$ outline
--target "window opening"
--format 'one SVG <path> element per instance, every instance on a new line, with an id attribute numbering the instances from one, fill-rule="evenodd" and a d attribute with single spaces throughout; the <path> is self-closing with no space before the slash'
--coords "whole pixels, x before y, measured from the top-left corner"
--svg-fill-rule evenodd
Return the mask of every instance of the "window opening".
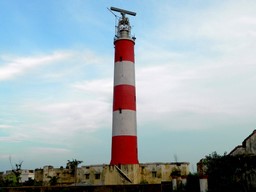
<path id="1" fill-rule="evenodd" d="M 155 178 L 156 178 L 157 174 L 157 172 L 156 171 L 152 171 L 152 177 Z"/>
<path id="2" fill-rule="evenodd" d="M 89 174 L 87 174 L 89 173 L 85 174 L 85 178 L 88 179 L 89 179 Z"/>
<path id="3" fill-rule="evenodd" d="M 95 179 L 100 179 L 100 174 L 98 173 L 95 174 Z"/>

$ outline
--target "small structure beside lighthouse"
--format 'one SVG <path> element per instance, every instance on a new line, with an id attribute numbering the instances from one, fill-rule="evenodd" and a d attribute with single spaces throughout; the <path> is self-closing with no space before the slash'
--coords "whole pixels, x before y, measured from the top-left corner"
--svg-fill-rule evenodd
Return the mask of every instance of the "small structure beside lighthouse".
<path id="1" fill-rule="evenodd" d="M 136 110 L 136 98 L 135 75 L 134 53 L 135 37 L 131 37 L 131 28 L 129 20 L 125 15 L 131 15 L 135 17 L 136 13 L 129 11 L 113 7 L 111 7 L 111 10 L 121 13 L 121 16 L 116 27 L 116 32 L 114 40 L 115 51 L 114 62 L 114 80 L 113 103 L 112 135 L 112 145 L 111 160 L 110 165 L 116 165 L 137 164 L 139 163 L 138 158 L 137 135 Z"/>

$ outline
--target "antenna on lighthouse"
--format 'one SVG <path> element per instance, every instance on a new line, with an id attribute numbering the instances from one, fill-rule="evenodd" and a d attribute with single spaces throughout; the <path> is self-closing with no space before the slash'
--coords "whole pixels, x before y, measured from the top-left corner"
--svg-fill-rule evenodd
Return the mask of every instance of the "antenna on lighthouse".
<path id="1" fill-rule="evenodd" d="M 121 38 L 131 38 L 131 37 L 130 32 L 131 32 L 131 28 L 129 20 L 126 16 L 126 14 L 129 15 L 136 16 L 136 13 L 131 11 L 126 10 L 114 7 L 110 7 L 110 10 L 111 12 L 114 11 L 121 13 L 122 17 L 120 19 L 119 17 L 118 25 L 116 25 L 116 32 L 115 36 L 114 41 Z M 134 37 L 132 37 L 133 40 L 135 41 L 136 38 Z M 115 17 L 117 17 L 114 13 Z"/>
<path id="2" fill-rule="evenodd" d="M 111 10 L 113 11 L 120 12 L 123 17 L 124 17 L 125 14 L 132 15 L 132 16 L 136 16 L 136 13 L 131 11 L 126 10 L 114 7 L 110 7 Z"/>

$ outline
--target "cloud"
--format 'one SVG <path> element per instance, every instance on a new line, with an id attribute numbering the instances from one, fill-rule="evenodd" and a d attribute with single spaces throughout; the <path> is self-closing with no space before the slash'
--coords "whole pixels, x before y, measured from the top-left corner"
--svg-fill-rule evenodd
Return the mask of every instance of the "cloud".
<path id="1" fill-rule="evenodd" d="M 10 125 L 1 124 L 3 125 L 0 124 L 0 129 L 4 130 L 2 129 L 8 129 L 14 127 Z"/>
<path id="2" fill-rule="evenodd" d="M 40 56 L 16 58 L 6 64 L 1 73 L 5 74 L 1 80 L 7 80 L 26 73 L 30 70 L 44 66 L 43 70 L 37 70 L 37 75 L 32 75 L 42 77 L 33 82 L 33 86 L 30 86 L 31 82 L 24 84 L 22 90 L 17 90 L 16 94 L 21 96 L 11 98 L 3 107 L 8 107 L 8 111 L 12 116 L 6 114 L 7 111 L 1 111 L 2 117 L 9 116 L 3 119 L 5 123 L 0 125 L 0 129 L 5 129 L 4 136 L 0 137 L 1 141 L 11 142 L 32 141 L 39 141 L 43 143 L 62 143 L 68 140 L 72 140 L 82 134 L 87 134 L 106 126 L 107 125 L 111 126 L 111 121 L 112 80 L 103 78 L 106 74 L 106 70 L 110 67 L 104 67 L 104 63 L 108 59 L 103 56 L 99 57 L 93 51 L 87 50 L 66 50 Z M 20 66 L 15 73 L 10 73 L 19 62 Z M 102 69 L 105 72 L 101 78 L 97 77 L 101 72 Z M 15 81 L 11 81 L 11 85 L 15 85 Z M 96 77 L 91 77 L 87 75 L 95 75 Z M 16 98 L 14 103 L 12 99 Z M 10 93 L 4 92 L 8 95 Z M 16 133 L 23 133 L 19 135 Z"/>
<path id="3" fill-rule="evenodd" d="M 10 158 L 10 155 L 5 154 L 1 154 L 0 157 L 0 159 L 6 160 L 6 159 Z"/>
<path id="4" fill-rule="evenodd" d="M 23 57 L 8 58 L 5 57 L 4 61 L 6 62 L 4 66 L 0 67 L 0 81 L 11 79 L 12 79 L 27 72 L 27 71 L 40 66 L 48 64 L 52 62 L 54 62 L 66 59 L 70 57 L 72 55 L 68 52 L 55 52 L 48 55 L 39 56 Z M 7 62 L 6 61 L 7 58 Z"/>
<path id="5" fill-rule="evenodd" d="M 149 119 L 156 117 L 160 120 L 164 114 L 169 114 L 186 112 L 193 113 L 200 115 L 233 115 L 237 118 L 240 114 L 245 116 L 251 114 L 256 107 L 249 106 L 256 101 L 252 98 L 256 95 L 256 93 L 250 84 L 256 80 L 250 68 L 246 70 L 239 67 L 225 65 L 224 61 L 220 60 L 218 65 L 216 66 L 210 64 L 206 65 L 182 68 L 175 65 L 150 66 L 137 70 L 137 94 L 138 108 L 144 116 L 143 121 Z M 230 72 L 230 67 L 235 67 L 231 70 Z"/>
<path id="6" fill-rule="evenodd" d="M 75 82 L 69 85 L 70 90 L 72 96 L 59 100 L 48 101 L 40 104 L 36 103 L 31 103 L 27 105 L 26 109 L 34 109 L 35 113 L 42 118 L 39 124 L 42 124 L 38 127 L 41 132 L 51 132 L 51 134 L 56 134 L 64 136 L 69 136 L 75 134 L 82 131 L 89 132 L 99 129 L 110 123 L 110 118 L 112 102 L 112 82 L 107 79 L 98 79 L 96 80 L 92 80 Z M 41 121 L 45 118 L 46 124 Z"/>
<path id="7" fill-rule="evenodd" d="M 103 125 L 101 124 L 106 121 L 106 115 L 105 115 L 108 111 L 109 107 L 108 103 L 101 101 L 97 100 L 81 101 L 73 102 L 58 103 L 41 106 L 39 110 L 45 114 L 49 118 L 48 127 L 45 127 L 48 131 L 61 134 L 66 130 L 66 132 L 72 132 L 78 130 L 86 130 L 88 131 L 96 129 Z M 49 131 L 49 127 L 53 127 L 50 129 Z"/>
<path id="8" fill-rule="evenodd" d="M 36 154 L 44 155 L 48 155 L 59 154 L 57 155 L 69 154 L 70 152 L 71 151 L 65 148 L 60 148 L 44 147 L 31 147 L 30 146 L 29 151 L 35 155 Z"/>
<path id="9" fill-rule="evenodd" d="M 27 134 L 25 133 L 19 133 L 11 131 L 10 131 L 8 136 L 0 136 L 0 141 L 8 143 L 18 142 L 22 142 L 27 140 L 29 138 Z"/>
<path id="10" fill-rule="evenodd" d="M 178 38 L 179 40 L 184 39 L 188 41 L 195 39 L 199 40 L 203 38 L 211 38 L 215 40 L 228 40 L 239 37 L 244 37 L 250 34 L 254 34 L 255 26 L 255 19 L 256 14 L 255 11 L 256 5 L 254 1 L 249 1 L 246 3 L 239 1 L 232 1 L 232 3 L 228 2 L 229 1 L 221 2 L 216 1 L 211 3 L 211 5 L 203 8 L 201 7 L 196 8 L 194 3 L 183 7 L 179 12 L 169 10 L 176 9 L 170 4 L 162 4 L 158 8 L 162 7 L 164 11 L 158 15 L 158 19 L 163 21 L 157 25 L 160 27 L 155 28 L 154 33 L 158 32 L 162 32 L 161 35 L 155 37 L 172 40 Z M 162 28 L 166 32 L 159 31 L 159 28 Z M 250 32 L 254 31 L 253 33 Z"/>
<path id="11" fill-rule="evenodd" d="M 204 7 L 198 6 L 198 8 L 194 8 L 196 4 L 184 3 L 181 10 L 177 12 L 177 6 L 173 6 L 170 3 L 158 5 L 162 8 L 162 14 L 157 15 L 157 17 L 161 22 L 155 23 L 155 27 L 151 29 L 152 31 L 151 36 L 142 36 L 142 42 L 150 42 L 155 48 L 155 53 L 159 52 L 161 56 L 164 51 L 174 52 L 174 51 L 182 56 L 186 55 L 190 56 L 181 59 L 190 59 L 190 63 L 196 61 L 198 57 L 212 59 L 217 59 L 221 57 L 236 57 L 232 60 L 236 61 L 237 58 L 242 58 L 252 63 L 255 53 L 252 51 L 256 49 L 255 40 L 256 42 L 256 28 L 254 24 L 256 21 L 256 14 L 254 10 L 256 9 L 256 4 L 252 1 L 245 3 L 240 1 L 224 2 L 215 1 Z M 148 54 L 148 60 L 152 54 Z M 151 48 L 146 44 L 147 48 Z M 165 56 L 169 56 L 166 53 Z"/>
<path id="12" fill-rule="evenodd" d="M 31 103 L 24 109 L 29 116 L 30 114 L 30 118 L 22 128 L 23 132 L 27 134 L 30 140 L 37 140 L 43 143 L 47 142 L 49 144 L 65 144 L 67 140 L 70 141 L 70 145 L 74 145 L 78 142 L 77 138 L 84 134 L 84 138 L 89 137 L 90 134 L 100 129 L 105 128 L 111 127 L 111 103 L 101 99 L 97 98 L 86 98 L 86 96 L 83 98 L 76 98 L 74 97 L 73 101 L 69 101 L 65 100 L 61 101 L 56 101 L 40 103 Z M 90 143 L 94 142 L 90 138 L 85 139 Z"/>
<path id="13" fill-rule="evenodd" d="M 203 113 L 241 113 L 240 109 L 241 105 L 248 106 L 250 102 L 254 101 L 250 95 L 255 95 L 255 91 L 247 86 L 255 81 L 255 53 L 256 45 L 253 43 L 256 39 L 255 35 L 256 29 L 254 24 L 256 21 L 256 15 L 254 10 L 256 3 L 251 3 L 245 4 L 239 1 L 235 1 L 232 5 L 228 3 L 214 4 L 203 9 L 195 8 L 190 5 L 186 5 L 180 12 L 172 11 L 171 5 L 164 5 L 162 13 L 158 17 L 163 21 L 155 26 L 150 37 L 143 36 L 141 42 L 142 47 L 138 49 L 137 60 L 137 81 L 140 88 L 137 92 L 142 93 L 143 103 L 151 103 L 146 107 L 158 110 L 168 111 L 182 110 L 186 110 Z M 243 104 L 237 101 L 243 99 Z M 157 93 L 160 93 L 161 98 L 155 99 L 159 97 Z M 160 109 L 156 106 L 159 105 Z"/>
<path id="14" fill-rule="evenodd" d="M 112 97 L 111 93 L 112 95 L 113 80 L 107 79 L 96 79 L 98 80 L 83 81 L 75 82 L 69 86 L 77 91 L 83 92 L 93 96 L 93 98 L 98 99 L 109 100 L 110 97 Z"/>

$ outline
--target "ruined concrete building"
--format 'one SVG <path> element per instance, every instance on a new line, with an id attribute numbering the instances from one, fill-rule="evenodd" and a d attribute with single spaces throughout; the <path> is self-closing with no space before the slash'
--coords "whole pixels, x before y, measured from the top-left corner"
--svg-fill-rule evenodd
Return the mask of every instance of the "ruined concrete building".
<path id="1" fill-rule="evenodd" d="M 229 154 L 229 155 L 233 155 L 232 156 L 245 154 L 252 155 L 256 155 L 256 130 L 254 130 L 242 143 L 242 145 L 239 145 L 234 148 Z"/>
<path id="2" fill-rule="evenodd" d="M 139 164 L 119 165 L 120 166 L 113 165 L 96 165 L 82 166 L 78 168 L 72 176 L 71 170 L 66 168 L 55 168 L 52 166 L 46 166 L 42 169 L 35 169 L 35 181 L 44 183 L 42 185 L 49 185 L 51 178 L 56 177 L 57 179 L 57 184 L 68 184 L 91 185 L 108 185 L 131 184 L 158 184 L 164 181 L 170 181 L 174 180 L 178 183 L 182 183 L 185 184 L 187 175 L 189 174 L 189 163 L 185 162 L 181 162 L 177 163 L 151 163 Z"/>

